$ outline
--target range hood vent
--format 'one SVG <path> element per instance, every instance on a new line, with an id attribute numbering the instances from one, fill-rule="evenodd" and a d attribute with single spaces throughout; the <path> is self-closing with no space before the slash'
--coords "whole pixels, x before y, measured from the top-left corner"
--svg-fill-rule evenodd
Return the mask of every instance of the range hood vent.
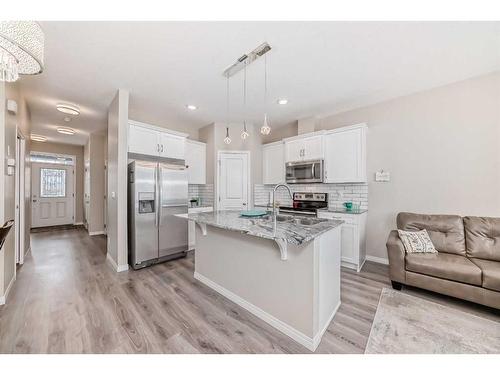
<path id="1" fill-rule="evenodd" d="M 234 63 L 224 70 L 223 76 L 228 78 L 234 75 L 244 68 L 245 66 L 250 64 L 271 50 L 271 46 L 266 42 L 264 42 L 256 48 L 250 52 L 241 56 L 237 59 L 235 63 Z"/>

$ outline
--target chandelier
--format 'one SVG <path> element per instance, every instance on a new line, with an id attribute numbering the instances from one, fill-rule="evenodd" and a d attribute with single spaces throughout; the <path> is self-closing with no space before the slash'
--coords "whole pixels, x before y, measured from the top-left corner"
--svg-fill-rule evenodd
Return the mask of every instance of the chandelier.
<path id="1" fill-rule="evenodd" d="M 20 75 L 29 75 L 38 74 L 43 71 L 44 39 L 44 35 L 40 26 L 37 22 L 29 21 L 0 21 L 0 81 L 11 82 L 17 81 Z"/>

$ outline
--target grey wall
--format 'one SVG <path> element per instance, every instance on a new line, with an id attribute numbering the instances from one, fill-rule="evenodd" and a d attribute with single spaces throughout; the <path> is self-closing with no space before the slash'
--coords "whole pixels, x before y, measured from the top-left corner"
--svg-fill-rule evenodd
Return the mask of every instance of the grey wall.
<path id="1" fill-rule="evenodd" d="M 395 228 L 396 213 L 403 211 L 430 213 L 488 216 L 500 217 L 500 73 L 497 72 L 362 108 L 334 115 L 320 120 L 317 130 L 335 128 L 364 122 L 368 124 L 367 147 L 367 164 L 369 207 L 367 226 L 367 255 L 387 258 L 385 244 L 389 231 Z M 391 172 L 391 181 L 387 183 L 374 183 L 374 173 L 381 169 Z"/>
<path id="2" fill-rule="evenodd" d="M 124 270 L 128 268 L 127 227 L 127 150 L 128 118 L 129 95 L 128 91 L 119 89 L 109 107 L 108 114 L 108 130 L 107 137 L 108 149 L 107 161 L 108 159 L 107 178 L 108 183 L 107 196 L 107 202 L 108 206 L 107 213 L 108 217 L 107 221 L 108 225 L 107 247 L 108 255 L 118 268 Z"/>

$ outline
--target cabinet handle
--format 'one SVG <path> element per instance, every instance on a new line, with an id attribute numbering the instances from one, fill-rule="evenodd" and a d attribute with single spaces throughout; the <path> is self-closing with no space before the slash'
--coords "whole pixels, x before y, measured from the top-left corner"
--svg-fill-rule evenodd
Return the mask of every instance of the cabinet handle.
<path id="1" fill-rule="evenodd" d="M 160 152 L 160 146 L 161 145 L 157 144 L 157 152 Z"/>
<path id="2" fill-rule="evenodd" d="M 163 152 L 164 147 L 162 143 L 161 147 L 161 151 L 163 154 Z"/>

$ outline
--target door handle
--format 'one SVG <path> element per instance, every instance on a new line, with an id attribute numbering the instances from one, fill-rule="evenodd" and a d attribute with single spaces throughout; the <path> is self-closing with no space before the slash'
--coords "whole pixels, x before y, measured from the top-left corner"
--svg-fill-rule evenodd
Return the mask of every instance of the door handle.
<path id="1" fill-rule="evenodd" d="M 33 201 L 32 199 L 32 202 L 36 202 L 38 201 L 34 199 Z"/>

